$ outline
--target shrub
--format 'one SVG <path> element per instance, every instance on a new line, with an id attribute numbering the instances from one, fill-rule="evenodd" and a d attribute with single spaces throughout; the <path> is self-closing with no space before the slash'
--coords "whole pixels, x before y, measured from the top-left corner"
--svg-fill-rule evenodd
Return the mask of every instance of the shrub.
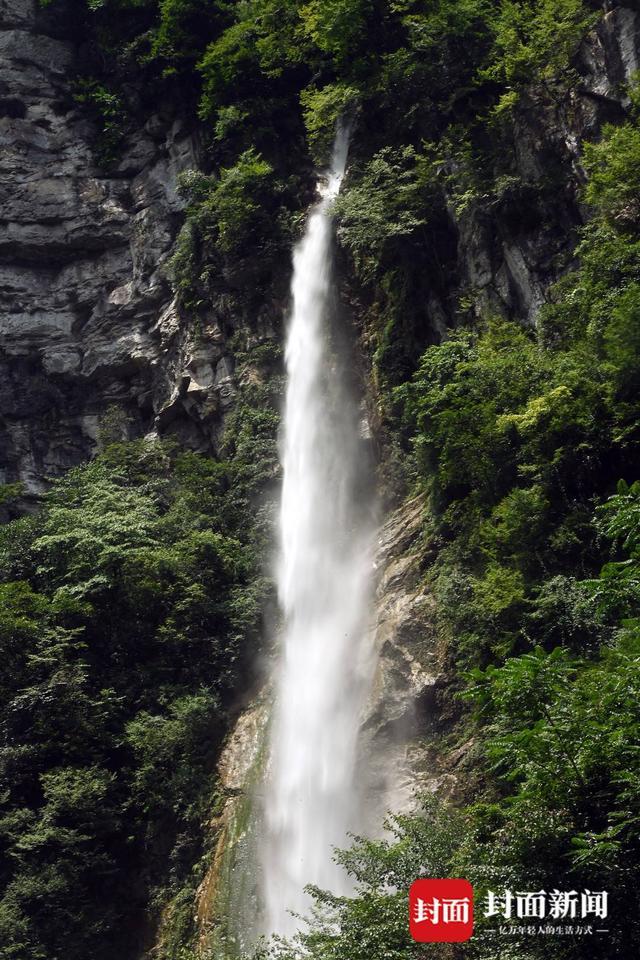
<path id="1" fill-rule="evenodd" d="M 121 95 L 98 80 L 90 78 L 76 80 L 74 95 L 76 102 L 86 106 L 97 127 L 97 134 L 95 142 L 96 156 L 100 164 L 108 168 L 117 161 L 119 149 L 124 139 L 128 119 L 126 110 Z"/>
<path id="2" fill-rule="evenodd" d="M 282 242 L 283 218 L 277 215 L 278 199 L 281 193 L 281 185 L 273 176 L 272 168 L 254 148 L 242 152 L 233 166 L 222 168 L 217 176 L 208 176 L 196 171 L 187 171 L 180 176 L 179 189 L 188 202 L 187 215 L 170 266 L 173 283 L 183 305 L 195 310 L 216 285 L 225 289 L 225 278 L 220 276 L 221 267 L 226 267 L 227 274 L 248 268 L 258 289 L 260 276 L 269 276 L 270 256 L 274 255 Z M 259 290 L 245 292 L 258 296 Z"/>
<path id="3" fill-rule="evenodd" d="M 501 0 L 495 19 L 491 21 L 495 31 L 495 46 L 491 64 L 486 71 L 488 76 L 505 81 L 509 85 L 560 79 L 570 62 L 586 32 L 601 17 L 581 0 Z"/>
<path id="4" fill-rule="evenodd" d="M 319 89 L 312 87 L 304 89 L 300 96 L 309 146 L 312 156 L 318 165 L 326 164 L 330 156 L 337 120 L 355 104 L 357 96 L 356 90 L 343 84 L 331 84 Z"/>
<path id="5" fill-rule="evenodd" d="M 589 178 L 586 190 L 586 198 L 607 221 L 619 229 L 632 229 L 640 224 L 640 127 L 631 123 L 617 127 L 609 126 L 604 129 L 602 142 L 585 145 L 584 162 Z"/>
<path id="6" fill-rule="evenodd" d="M 433 181 L 430 157 L 417 153 L 412 147 L 394 148 L 388 147 L 376 154 L 336 200 L 335 207 L 339 222 L 338 233 L 340 239 L 353 257 L 357 271 L 363 280 L 369 280 L 384 270 L 396 253 L 399 242 L 416 236 L 429 220 Z"/>

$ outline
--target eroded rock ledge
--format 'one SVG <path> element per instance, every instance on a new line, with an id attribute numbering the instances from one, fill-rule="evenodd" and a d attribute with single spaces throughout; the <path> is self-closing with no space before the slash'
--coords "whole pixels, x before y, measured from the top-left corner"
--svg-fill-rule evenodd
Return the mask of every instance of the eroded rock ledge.
<path id="1" fill-rule="evenodd" d="M 167 263 L 182 220 L 182 202 L 176 191 L 178 172 L 198 164 L 198 140 L 169 106 L 139 121 L 141 127 L 128 137 L 118 163 L 107 172 L 98 166 L 91 146 L 96 133 L 71 94 L 78 53 L 50 12 L 38 8 L 37 0 L 0 0 L 0 482 L 22 481 L 28 494 L 41 493 L 48 478 L 87 458 L 96 445 L 100 419 L 110 407 L 116 407 L 122 436 L 137 436 L 153 431 L 174 430 L 186 446 L 202 450 L 215 449 L 224 410 L 233 400 L 233 359 L 214 315 L 196 330 L 176 309 L 167 275 Z"/>

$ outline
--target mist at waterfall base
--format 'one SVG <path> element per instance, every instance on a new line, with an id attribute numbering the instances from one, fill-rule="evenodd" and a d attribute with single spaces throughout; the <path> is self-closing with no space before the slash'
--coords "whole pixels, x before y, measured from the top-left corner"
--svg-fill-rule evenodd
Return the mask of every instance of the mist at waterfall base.
<path id="1" fill-rule="evenodd" d="M 348 845 L 348 832 L 357 828 L 361 801 L 357 781 L 357 745 L 360 717 L 371 674 L 367 637 L 372 534 L 371 499 L 367 489 L 370 467 L 359 432 L 359 412 L 353 389 L 353 356 L 346 337 L 340 337 L 339 312 L 332 269 L 333 235 L 331 204 L 340 187 L 348 152 L 348 129 L 338 128 L 330 173 L 319 183 L 321 201 L 311 210 L 303 237 L 294 252 L 291 313 L 286 348 L 287 389 L 284 415 L 283 482 L 280 518 L 280 551 L 277 579 L 284 624 L 275 676 L 275 704 L 270 737 L 270 754 L 264 800 L 264 838 L 262 856 L 265 934 L 293 935 L 310 903 L 304 888 L 308 883 L 340 893 L 349 892 L 348 878 L 333 859 L 334 847 Z"/>

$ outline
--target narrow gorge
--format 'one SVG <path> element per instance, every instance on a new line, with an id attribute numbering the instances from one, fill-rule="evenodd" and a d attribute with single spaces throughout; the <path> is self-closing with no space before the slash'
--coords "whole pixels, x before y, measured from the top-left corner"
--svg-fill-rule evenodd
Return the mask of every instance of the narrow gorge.
<path id="1" fill-rule="evenodd" d="M 0 651 L 0 960 L 631 960 L 638 952 L 640 604 L 640 4 L 633 0 L 133 0 L 0 0 Z M 410 935 L 406 900 L 413 880 L 468 878 L 476 896 L 474 936 L 467 942 L 420 943 Z M 584 918 L 557 915 L 545 937 L 480 907 L 496 891 L 607 891 L 605 932 L 577 930 Z"/>

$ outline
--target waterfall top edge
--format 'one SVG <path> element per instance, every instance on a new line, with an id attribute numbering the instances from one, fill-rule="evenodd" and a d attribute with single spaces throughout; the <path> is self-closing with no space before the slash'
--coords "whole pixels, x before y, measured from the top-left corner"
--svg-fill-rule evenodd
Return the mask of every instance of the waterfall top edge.
<path id="1" fill-rule="evenodd" d="M 330 200 L 338 195 L 346 169 L 351 136 L 352 123 L 342 120 L 338 120 L 332 153 L 331 163 L 328 171 L 320 177 L 318 189 L 322 198 Z"/>

